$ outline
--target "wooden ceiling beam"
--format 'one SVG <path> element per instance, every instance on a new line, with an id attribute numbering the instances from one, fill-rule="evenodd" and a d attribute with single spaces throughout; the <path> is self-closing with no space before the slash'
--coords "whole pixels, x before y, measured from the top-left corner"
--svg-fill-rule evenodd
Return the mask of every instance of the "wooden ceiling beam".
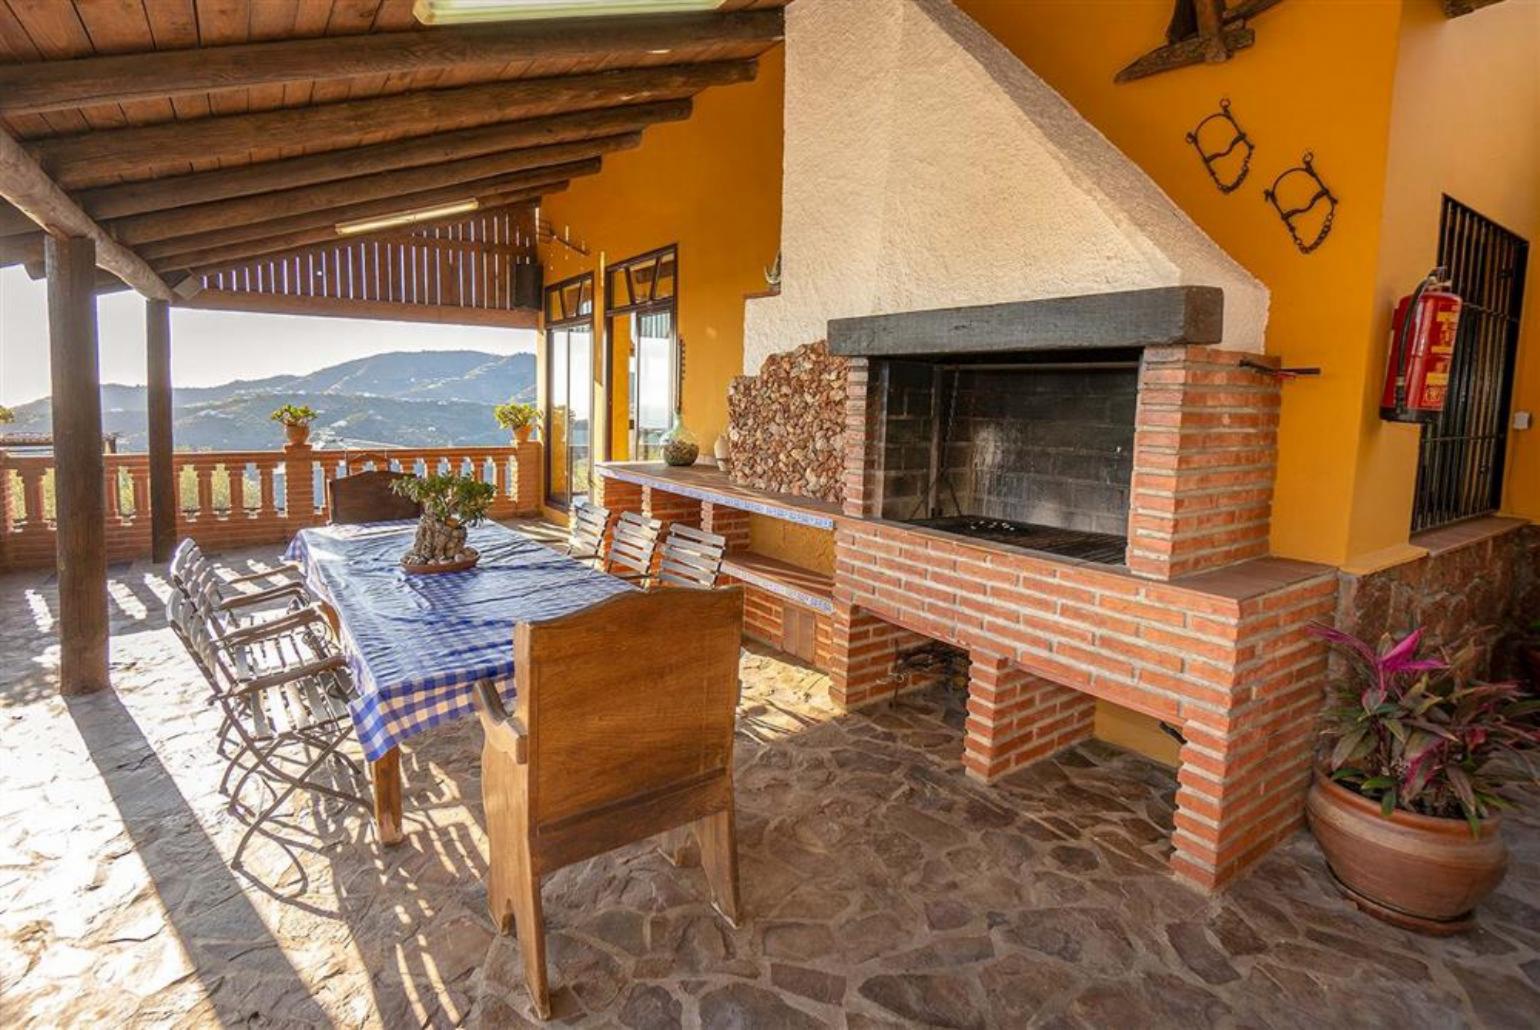
<path id="1" fill-rule="evenodd" d="M 754 61 L 731 61 L 522 80 L 407 93 L 307 107 L 238 114 L 45 138 L 29 144 L 37 160 L 66 189 L 103 185 L 117 179 L 146 179 L 195 161 L 242 160 L 254 149 L 291 148 L 338 150 L 372 132 L 388 131 L 409 137 L 572 110 L 606 108 L 633 102 L 679 99 L 706 87 L 753 80 L 756 68 Z"/>
<path id="2" fill-rule="evenodd" d="M 571 174 L 588 174 L 572 164 L 638 145 L 642 134 L 636 132 L 583 142 L 567 143 L 489 155 L 437 165 L 379 173 L 320 184 L 134 216 L 106 223 L 115 238 L 131 246 L 313 212 L 376 201 L 513 174 L 560 166 Z M 546 174 L 544 180 L 565 176 Z"/>
<path id="3" fill-rule="evenodd" d="M 163 271 L 184 270 L 195 276 L 267 255 L 325 243 L 344 243 L 355 237 L 343 237 L 336 234 L 334 221 L 318 225 L 181 253 L 154 263 Z M 491 193 L 477 199 L 482 203 L 477 212 L 495 209 L 533 200 L 565 189 L 568 183 L 564 180 L 519 190 Z M 347 218 L 383 216 L 405 208 L 374 209 L 370 214 L 348 215 Z M 452 224 L 470 217 L 470 213 L 463 212 L 442 221 L 423 224 Z"/>
<path id="4" fill-rule="evenodd" d="M 784 36 L 781 10 L 616 19 L 568 19 L 285 40 L 193 49 L 98 56 L 36 63 L 0 65 L 0 112 L 8 115 L 69 110 L 87 106 L 179 97 L 277 84 L 397 74 L 471 65 L 499 65 L 535 59 L 604 57 L 615 66 L 673 50 L 728 45 L 769 45 Z"/>
<path id="5" fill-rule="evenodd" d="M 186 253 L 318 227 L 332 227 L 341 222 L 380 217 L 406 211 L 535 187 L 548 183 L 596 173 L 601 165 L 597 158 L 585 161 L 514 173 L 355 203 L 339 203 L 326 208 L 255 222 L 240 222 L 192 235 L 175 237 L 144 244 L 140 253 L 156 265 Z"/>
<path id="6" fill-rule="evenodd" d="M 81 191 L 74 196 L 82 208 L 99 221 L 401 169 L 441 164 L 493 153 L 572 142 L 638 131 L 651 124 L 688 119 L 693 105 L 689 99 L 599 109 L 490 125 L 350 149 Z M 32 231 L 36 226 L 16 209 L 0 205 L 0 235 Z"/>
<path id="7" fill-rule="evenodd" d="M 26 214 L 47 232 L 60 236 L 90 238 L 95 242 L 95 262 L 148 297 L 169 301 L 173 295 L 171 289 L 141 257 L 111 237 L 64 192 L 8 133 L 0 132 L 0 196 Z"/>

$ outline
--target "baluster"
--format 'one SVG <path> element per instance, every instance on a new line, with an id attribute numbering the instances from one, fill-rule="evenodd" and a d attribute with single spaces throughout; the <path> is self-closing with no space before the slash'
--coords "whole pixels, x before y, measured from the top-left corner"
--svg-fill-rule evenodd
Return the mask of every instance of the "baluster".
<path id="1" fill-rule="evenodd" d="M 499 498 L 511 498 L 509 470 L 509 460 L 507 454 L 499 454 L 494 456 L 494 475 Z"/>
<path id="2" fill-rule="evenodd" d="M 104 513 L 106 521 L 110 522 L 121 517 L 120 477 L 117 465 L 113 463 L 104 465 Z"/>
<path id="3" fill-rule="evenodd" d="M 147 519 L 150 513 L 149 490 L 149 471 L 147 463 L 135 463 L 130 470 L 133 510 L 135 520 Z"/>
<path id="4" fill-rule="evenodd" d="M 275 491 L 274 480 L 275 467 L 273 463 L 265 460 L 257 464 L 257 468 L 259 480 L 260 504 L 258 514 L 261 519 L 270 519 L 276 517 Z"/>
<path id="5" fill-rule="evenodd" d="M 47 525 L 45 505 L 44 482 L 46 474 L 51 471 L 45 464 L 29 465 L 19 468 L 22 485 L 22 496 L 24 507 L 24 515 L 20 525 L 25 528 L 41 528 Z"/>
<path id="6" fill-rule="evenodd" d="M 197 501 L 196 514 L 199 519 L 214 515 L 213 484 L 213 475 L 216 463 L 205 460 L 200 460 L 193 463 L 197 486 Z"/>
<path id="7" fill-rule="evenodd" d="M 240 519 L 246 517 L 245 503 L 244 499 L 245 467 L 244 462 L 231 461 L 224 464 L 229 484 L 229 504 L 228 517 L 232 519 Z"/>

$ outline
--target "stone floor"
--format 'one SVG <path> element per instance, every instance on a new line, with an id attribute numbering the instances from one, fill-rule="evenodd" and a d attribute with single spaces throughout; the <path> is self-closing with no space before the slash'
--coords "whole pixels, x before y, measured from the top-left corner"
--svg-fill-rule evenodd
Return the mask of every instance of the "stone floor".
<path id="1" fill-rule="evenodd" d="M 699 868 L 670 866 L 644 844 L 557 873 L 544 888 L 557 1023 L 633 1027 L 999 1026 L 1240 1027 L 1522 1027 L 1540 1022 L 1540 805 L 1510 820 L 1511 873 L 1472 935 L 1439 941 L 1371 922 L 1337 897 L 1311 838 L 1301 832 L 1225 893 L 1209 898 L 1173 881 L 1163 865 L 1175 780 L 1167 769 L 1096 743 L 1076 748 L 985 789 L 959 775 L 959 704 L 939 691 L 848 718 L 831 714 L 824 677 L 761 652 L 747 651 L 736 760 L 745 925 L 734 931 L 713 915 Z M 218 719 L 159 612 L 166 586 L 157 567 L 136 564 L 112 570 L 114 692 L 65 702 L 55 694 L 55 600 L 47 575 L 0 576 L 0 740 L 0 1020 L 9 1025 L 524 1026 L 528 1015 L 515 938 L 495 936 L 485 910 L 477 725 L 467 720 L 418 738 L 405 757 L 407 841 L 382 853 L 356 811 L 299 803 L 287 850 L 259 838 L 246 855 L 253 877 L 231 871 L 227 860 L 243 827 L 216 790 L 220 766 L 210 746 Z M 226 558 L 251 568 L 255 553 Z"/>

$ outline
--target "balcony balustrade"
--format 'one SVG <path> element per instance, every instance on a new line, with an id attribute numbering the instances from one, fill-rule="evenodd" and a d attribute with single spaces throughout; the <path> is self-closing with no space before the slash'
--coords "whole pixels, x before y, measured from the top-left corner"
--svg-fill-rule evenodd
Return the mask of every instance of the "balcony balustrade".
<path id="1" fill-rule="evenodd" d="M 301 448 L 272 451 L 178 452 L 172 457 L 176 476 L 178 536 L 190 536 L 209 551 L 285 542 L 298 529 L 327 522 L 325 482 L 330 478 L 376 466 L 382 456 L 393 469 L 417 473 L 456 471 L 495 485 L 496 495 L 489 513 L 494 519 L 534 513 L 540 501 L 541 445 L 534 441 L 508 446 L 379 449 L 366 452 Z M 0 452 L 0 569 L 43 568 L 55 563 L 54 458 L 50 455 L 24 455 Z M 103 455 L 106 490 L 105 542 L 109 561 L 126 561 L 150 556 L 149 458 L 145 453 Z"/>

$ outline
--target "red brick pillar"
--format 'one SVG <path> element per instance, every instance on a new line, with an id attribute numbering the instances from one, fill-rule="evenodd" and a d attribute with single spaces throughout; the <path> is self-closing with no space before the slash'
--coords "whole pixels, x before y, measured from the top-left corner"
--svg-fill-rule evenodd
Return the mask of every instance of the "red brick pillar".
<path id="1" fill-rule="evenodd" d="M 626 511 L 642 512 L 643 508 L 642 487 L 638 484 L 602 475 L 595 478 L 594 502 L 610 511 L 613 516 Z"/>
<path id="2" fill-rule="evenodd" d="M 643 487 L 642 502 L 644 514 L 663 523 L 662 532 L 666 534 L 669 525 L 675 521 L 698 527 L 702 517 L 702 501 L 649 485 Z"/>
<path id="3" fill-rule="evenodd" d="M 1093 728 L 1094 698 L 1015 667 L 1008 659 L 976 651 L 972 651 L 963 762 L 969 776 L 987 783 L 1034 760 L 1053 753 L 1089 737 Z"/>
<path id="4" fill-rule="evenodd" d="M 700 505 L 700 527 L 704 530 L 721 535 L 727 540 L 727 550 L 731 552 L 748 550 L 750 546 L 749 512 L 703 500 Z"/>
<path id="5" fill-rule="evenodd" d="M 1222 711 L 1194 704 L 1185 706 L 1182 731 L 1186 741 L 1181 749 L 1171 866 L 1178 875 L 1208 890 L 1224 885 L 1301 824 L 1310 776 L 1316 720 L 1324 695 L 1327 661 L 1325 645 L 1312 631 L 1312 625 L 1332 619 L 1337 585 L 1334 570 L 1242 604 L 1239 634 L 1246 642 L 1230 693 L 1230 704 Z"/>
<path id="6" fill-rule="evenodd" d="M 514 466 L 512 506 L 515 515 L 526 515 L 538 512 L 543 496 L 543 456 L 542 443 L 531 440 L 515 444 L 513 458 Z"/>
<path id="7" fill-rule="evenodd" d="M 1280 390 L 1277 377 L 1239 362 L 1268 360 L 1207 347 L 1147 347 L 1141 366 L 1136 425 L 1127 565 L 1135 574 L 1155 579 L 1170 579 L 1266 555 L 1276 461 Z"/>
<path id="8" fill-rule="evenodd" d="M 894 638 L 899 630 L 861 608 L 836 602 L 831 621 L 830 657 L 831 699 L 842 708 L 851 709 L 884 696 L 892 688 L 889 680 L 894 658 Z"/>
<path id="9" fill-rule="evenodd" d="M 848 363 L 846 412 L 843 442 L 843 512 L 852 517 L 870 516 L 877 506 L 873 471 L 868 465 L 868 447 L 872 445 L 875 416 L 874 401 L 870 387 L 870 364 L 866 358 L 851 358 Z"/>

